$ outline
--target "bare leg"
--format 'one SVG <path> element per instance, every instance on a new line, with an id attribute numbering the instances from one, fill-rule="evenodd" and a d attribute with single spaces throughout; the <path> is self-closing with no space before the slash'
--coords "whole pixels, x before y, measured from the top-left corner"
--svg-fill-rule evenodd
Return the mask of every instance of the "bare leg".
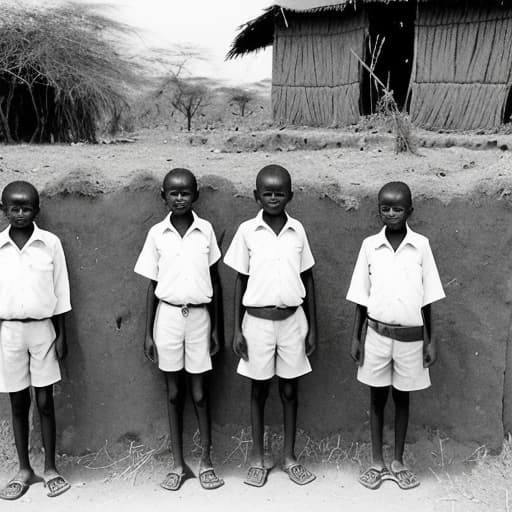
<path id="1" fill-rule="evenodd" d="M 46 479 L 58 475 L 55 460 L 56 434 L 56 425 L 54 405 L 53 394 L 53 385 L 40 388 L 35 388 L 36 401 L 40 419 L 42 438 L 45 454 L 44 474 Z"/>
<path id="2" fill-rule="evenodd" d="M 206 386 L 206 376 L 203 372 L 202 374 L 191 374 L 191 389 L 194 406 L 198 422 L 199 428 L 201 447 L 201 456 L 199 470 L 200 471 L 206 468 L 212 467 L 211 454 L 211 421 L 208 396 Z"/>
<path id="3" fill-rule="evenodd" d="M 389 387 L 371 387 L 370 390 L 371 399 L 370 416 L 372 450 L 372 466 L 378 469 L 382 469 L 384 466 L 383 449 L 383 437 L 384 411 L 389 392 Z"/>
<path id="4" fill-rule="evenodd" d="M 173 470 L 177 473 L 182 473 L 184 469 L 183 444 L 182 436 L 183 432 L 183 411 L 185 391 L 185 376 L 183 371 L 177 372 L 165 372 L 167 386 L 168 412 L 168 417 L 170 430 L 171 448 L 173 456 L 174 466 Z"/>
<path id="5" fill-rule="evenodd" d="M 297 411 L 297 406 L 298 402 L 297 397 L 298 379 L 287 379 L 279 378 L 279 391 L 283 409 L 284 425 L 284 465 L 287 466 L 296 463 L 295 452 L 296 429 Z"/>
<path id="6" fill-rule="evenodd" d="M 34 474 L 34 472 L 30 464 L 28 451 L 29 447 L 29 412 L 31 401 L 29 387 L 21 391 L 10 393 L 10 397 L 12 416 L 12 422 L 15 444 L 17 452 L 19 464 L 19 470 L 15 478 L 28 483 Z"/>
<path id="7" fill-rule="evenodd" d="M 400 391 L 394 388 L 392 390 L 392 395 L 395 405 L 395 437 L 394 460 L 403 466 L 403 458 L 404 450 L 409 418 L 409 392 Z"/>
<path id="8" fill-rule="evenodd" d="M 264 409 L 268 394 L 271 380 L 260 381 L 256 380 L 252 380 L 251 395 L 251 420 L 253 444 L 251 458 L 251 465 L 254 466 L 263 467 L 264 463 Z"/>

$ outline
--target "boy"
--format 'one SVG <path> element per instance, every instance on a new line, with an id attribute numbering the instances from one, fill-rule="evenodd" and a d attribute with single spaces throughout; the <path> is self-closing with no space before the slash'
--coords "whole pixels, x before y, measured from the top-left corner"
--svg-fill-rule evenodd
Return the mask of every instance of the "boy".
<path id="1" fill-rule="evenodd" d="M 359 478 L 360 483 L 369 489 L 377 489 L 385 479 L 392 479 L 403 489 L 410 489 L 420 485 L 417 476 L 403 464 L 403 455 L 409 416 L 409 392 L 430 387 L 429 368 L 435 363 L 437 356 L 436 344 L 433 336 L 431 304 L 445 297 L 428 239 L 410 229 L 406 222 L 413 211 L 410 188 L 404 182 L 390 182 L 383 186 L 378 195 L 379 214 L 384 227 L 379 233 L 364 240 L 355 266 L 347 298 L 356 305 L 351 351 L 351 356 L 358 366 L 358 380 L 370 386 L 370 414 L 372 453 L 372 465 Z M 388 470 L 383 459 L 383 432 L 384 410 L 391 385 L 395 408 L 395 435 L 394 458 Z M 367 327 L 366 340 L 362 334 L 365 324 Z"/>
<path id="2" fill-rule="evenodd" d="M 170 211 L 163 221 L 153 226 L 149 232 L 135 267 L 135 272 L 150 279 L 146 302 L 147 316 L 144 349 L 146 357 L 164 372 L 167 386 L 168 412 L 174 466 L 160 485 L 167 490 L 177 491 L 191 472 L 184 463 L 182 438 L 185 385 L 186 373 L 190 379 L 193 402 L 199 425 L 202 452 L 199 467 L 199 482 L 204 489 L 216 489 L 225 483 L 216 474 L 211 462 L 211 423 L 208 403 L 206 374 L 212 367 L 211 357 L 219 351 L 219 283 L 216 263 L 221 256 L 211 224 L 198 216 L 193 210 L 193 203 L 200 197 L 195 176 L 187 169 L 176 168 L 167 173 L 163 181 L 161 195 Z"/>
<path id="3" fill-rule="evenodd" d="M 45 454 L 44 473 L 44 482 L 49 491 L 48 496 L 55 497 L 67 491 L 71 485 L 58 473 L 55 462 L 56 427 L 52 385 L 61 379 L 59 361 L 63 360 L 67 352 L 64 324 L 64 314 L 71 309 L 68 277 L 62 245 L 55 235 L 38 227 L 34 220 L 39 211 L 39 194 L 32 184 L 24 181 L 16 181 L 8 184 L 3 190 L 1 198 L 1 207 L 9 223 L 8 227 L 0 233 L 0 391 L 9 393 L 12 411 L 12 424 L 19 465 L 19 471 L 0 492 L 0 499 L 14 500 L 23 496 L 31 484 L 41 481 L 30 465 L 28 450 L 29 446 L 29 432 L 30 386 L 33 386 L 40 419 L 42 439 Z"/>
<path id="4" fill-rule="evenodd" d="M 293 482 L 303 485 L 315 480 L 315 476 L 295 459 L 298 378 L 312 370 L 307 358 L 316 348 L 316 320 L 314 286 L 311 268 L 314 261 L 302 223 L 287 215 L 285 208 L 292 198 L 291 177 L 286 169 L 278 165 L 269 165 L 259 171 L 256 181 L 255 200 L 262 209 L 255 218 L 242 223 L 236 233 L 224 259 L 225 263 L 238 272 L 235 287 L 235 309 L 233 347 L 235 354 L 241 358 L 238 368 L 238 373 L 251 379 L 251 419 L 253 443 L 250 465 L 245 483 L 259 488 L 266 483 L 269 469 L 264 466 L 264 409 L 272 377 L 277 374 L 284 416 L 284 470 Z"/>

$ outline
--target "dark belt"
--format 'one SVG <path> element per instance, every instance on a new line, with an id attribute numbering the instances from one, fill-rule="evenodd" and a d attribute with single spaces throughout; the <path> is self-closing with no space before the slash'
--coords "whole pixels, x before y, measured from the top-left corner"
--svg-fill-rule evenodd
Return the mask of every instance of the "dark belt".
<path id="1" fill-rule="evenodd" d="M 188 317 L 190 308 L 202 308 L 206 306 L 206 304 L 205 303 L 195 304 L 190 303 L 184 304 L 174 304 L 161 299 L 160 300 L 160 301 L 168 305 L 182 309 L 181 310 L 181 312 L 184 317 Z"/>
<path id="2" fill-rule="evenodd" d="M 49 318 L 43 318 L 39 319 L 33 318 L 14 318 L 6 319 L 0 318 L 0 322 L 7 321 L 13 321 L 25 323 L 30 322 L 46 320 Z"/>
<path id="3" fill-rule="evenodd" d="M 421 341 L 423 340 L 423 326 L 414 326 L 408 327 L 384 323 L 367 317 L 368 326 L 379 334 L 395 340 L 404 342 Z"/>
<path id="4" fill-rule="evenodd" d="M 246 307 L 246 310 L 249 315 L 259 318 L 276 321 L 284 320 L 294 314 L 298 307 L 299 306 L 286 307 L 268 306 L 263 307 Z"/>

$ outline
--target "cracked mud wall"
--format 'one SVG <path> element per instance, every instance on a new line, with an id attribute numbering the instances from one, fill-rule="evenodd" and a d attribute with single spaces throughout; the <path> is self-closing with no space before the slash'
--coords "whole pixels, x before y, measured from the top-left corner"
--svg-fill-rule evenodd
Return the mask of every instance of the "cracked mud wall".
<path id="1" fill-rule="evenodd" d="M 78 181 L 52 187 L 43 193 L 39 224 L 60 235 L 66 253 L 71 283 L 73 309 L 67 320 L 70 351 L 56 395 L 60 450 L 76 453 L 97 449 L 107 440 L 115 441 L 127 433 L 135 433 L 143 439 L 155 439 L 167 432 L 164 380 L 156 368 L 144 359 L 142 348 L 144 330 L 146 281 L 132 270 L 149 228 L 166 214 L 155 180 L 142 178 L 116 190 L 102 192 L 100 185 Z M 429 198 L 417 198 L 410 227 L 429 236 L 448 298 L 434 308 L 435 329 L 441 357 L 432 370 L 432 388 L 412 394 L 410 424 L 440 430 L 460 441 L 476 441 L 494 448 L 500 448 L 505 428 L 512 426 L 511 396 L 503 394 L 510 318 L 510 256 L 512 245 L 511 209 L 506 201 L 475 193 L 469 197 L 441 201 Z M 314 270 L 319 322 L 319 348 L 312 358 L 313 372 L 300 381 L 299 426 L 307 431 L 322 434 L 340 431 L 348 438 L 368 439 L 368 390 L 355 380 L 355 368 L 348 355 L 352 322 L 353 307 L 344 298 L 362 238 L 380 229 L 373 192 L 362 192 L 356 197 L 340 197 L 335 187 L 316 188 L 295 184 L 296 195 L 288 210 L 305 225 L 317 263 Z M 214 428 L 230 425 L 245 426 L 249 423 L 249 382 L 236 374 L 236 359 L 231 350 L 234 273 L 220 263 L 224 300 L 225 348 L 215 359 L 210 381 L 211 403 Z M 239 223 L 258 212 L 250 190 L 242 193 L 222 177 L 209 176 L 201 179 L 201 195 L 195 209 L 214 224 L 218 237 L 225 231 L 221 249 L 225 251 Z M 266 422 L 277 426 L 282 420 L 276 385 L 272 387 Z M 192 408 L 188 401 L 186 422 L 195 430 Z M 1 403 L 2 416 L 7 417 L 10 409 L 4 397 Z"/>

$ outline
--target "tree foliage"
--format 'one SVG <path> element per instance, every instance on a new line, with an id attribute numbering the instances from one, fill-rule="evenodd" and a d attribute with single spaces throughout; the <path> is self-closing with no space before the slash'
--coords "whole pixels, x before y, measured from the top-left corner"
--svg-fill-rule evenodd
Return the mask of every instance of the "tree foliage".
<path id="1" fill-rule="evenodd" d="M 229 101 L 236 104 L 239 110 L 236 114 L 241 116 L 245 118 L 247 105 L 254 99 L 254 94 L 250 91 L 242 89 L 234 89 L 230 96 Z"/>
<path id="2" fill-rule="evenodd" d="M 115 49 L 116 42 L 130 29 L 105 15 L 98 8 L 88 4 L 68 3 L 47 8 L 24 5 L 8 5 L 1 3 L 0 11 L 0 139 L 9 142 L 19 141 L 38 142 L 58 141 L 65 142 L 81 140 L 95 141 L 99 124 L 107 123 L 127 106 L 126 96 L 128 84 L 136 82 L 136 75 L 133 65 L 122 58 Z"/>

